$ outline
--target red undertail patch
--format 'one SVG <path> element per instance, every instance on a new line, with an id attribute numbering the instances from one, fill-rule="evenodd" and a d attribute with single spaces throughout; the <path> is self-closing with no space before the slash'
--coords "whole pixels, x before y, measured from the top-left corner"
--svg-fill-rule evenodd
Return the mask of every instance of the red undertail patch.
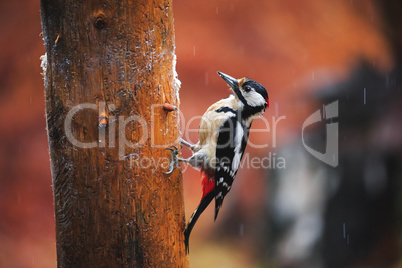
<path id="1" fill-rule="evenodd" d="M 204 196 L 214 189 L 215 186 L 214 175 L 213 171 L 207 171 L 203 170 L 202 172 L 201 170 L 202 179 L 203 193 L 202 198 L 204 198 Z"/>

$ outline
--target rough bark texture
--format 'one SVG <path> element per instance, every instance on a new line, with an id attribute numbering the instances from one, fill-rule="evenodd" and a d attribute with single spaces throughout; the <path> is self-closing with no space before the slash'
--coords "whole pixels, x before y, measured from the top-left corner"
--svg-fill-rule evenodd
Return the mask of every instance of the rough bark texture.
<path id="1" fill-rule="evenodd" d="M 47 55 L 47 68 L 45 74 L 46 114 L 52 173 L 55 213 L 58 267 L 188 267 L 188 262 L 184 250 L 183 236 L 184 224 L 184 212 L 181 175 L 179 168 L 169 175 L 165 175 L 166 168 L 161 166 L 170 156 L 163 148 L 173 144 L 178 145 L 179 130 L 178 113 L 164 111 L 161 105 L 166 102 L 178 106 L 178 89 L 175 85 L 175 66 L 172 0 L 138 1 L 121 0 L 99 1 L 62 0 L 41 0 L 42 27 Z M 99 127 L 99 118 L 106 117 L 107 126 Z M 70 126 L 65 124 L 69 114 L 73 115 Z M 68 136 L 70 130 L 73 140 Z"/>

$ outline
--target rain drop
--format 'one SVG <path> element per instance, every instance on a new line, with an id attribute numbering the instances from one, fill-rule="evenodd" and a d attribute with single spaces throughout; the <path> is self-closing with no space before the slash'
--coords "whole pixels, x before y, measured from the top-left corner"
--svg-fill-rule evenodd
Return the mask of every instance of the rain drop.
<path id="1" fill-rule="evenodd" d="M 344 222 L 343 224 L 343 237 L 345 240 L 346 236 L 346 226 Z"/>
<path id="2" fill-rule="evenodd" d="M 322 118 L 325 119 L 325 106 L 323 103 L 323 113 Z"/>
<path id="3" fill-rule="evenodd" d="M 364 104 L 366 104 L 366 88 L 364 88 Z"/>

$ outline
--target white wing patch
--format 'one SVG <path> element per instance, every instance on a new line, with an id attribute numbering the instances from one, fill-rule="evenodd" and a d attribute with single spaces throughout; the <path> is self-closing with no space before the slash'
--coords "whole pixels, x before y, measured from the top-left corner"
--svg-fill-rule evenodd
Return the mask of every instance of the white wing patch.
<path id="1" fill-rule="evenodd" d="M 235 146 L 235 150 L 234 148 L 235 153 L 232 164 L 232 170 L 234 174 L 237 170 L 240 164 L 240 160 L 242 155 L 241 149 L 243 134 L 243 128 L 240 123 L 241 122 L 237 122 L 236 128 L 235 139 L 234 138 Z"/>

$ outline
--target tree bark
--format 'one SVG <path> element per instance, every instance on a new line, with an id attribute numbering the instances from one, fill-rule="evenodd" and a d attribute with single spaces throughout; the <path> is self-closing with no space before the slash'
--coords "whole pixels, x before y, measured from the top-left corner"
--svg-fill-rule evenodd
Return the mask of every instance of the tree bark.
<path id="1" fill-rule="evenodd" d="M 179 119 L 177 111 L 165 111 L 162 106 L 165 102 L 178 106 L 178 88 L 175 78 L 174 34 L 172 0 L 142 0 L 138 1 L 120 0 L 99 1 L 65 0 L 41 0 L 42 25 L 47 57 L 44 65 L 46 113 L 54 197 L 58 267 L 188 267 L 188 261 L 184 251 L 183 232 L 185 223 L 182 184 L 180 167 L 169 175 L 164 174 L 170 155 L 164 149 L 173 144 L 179 147 Z"/>

